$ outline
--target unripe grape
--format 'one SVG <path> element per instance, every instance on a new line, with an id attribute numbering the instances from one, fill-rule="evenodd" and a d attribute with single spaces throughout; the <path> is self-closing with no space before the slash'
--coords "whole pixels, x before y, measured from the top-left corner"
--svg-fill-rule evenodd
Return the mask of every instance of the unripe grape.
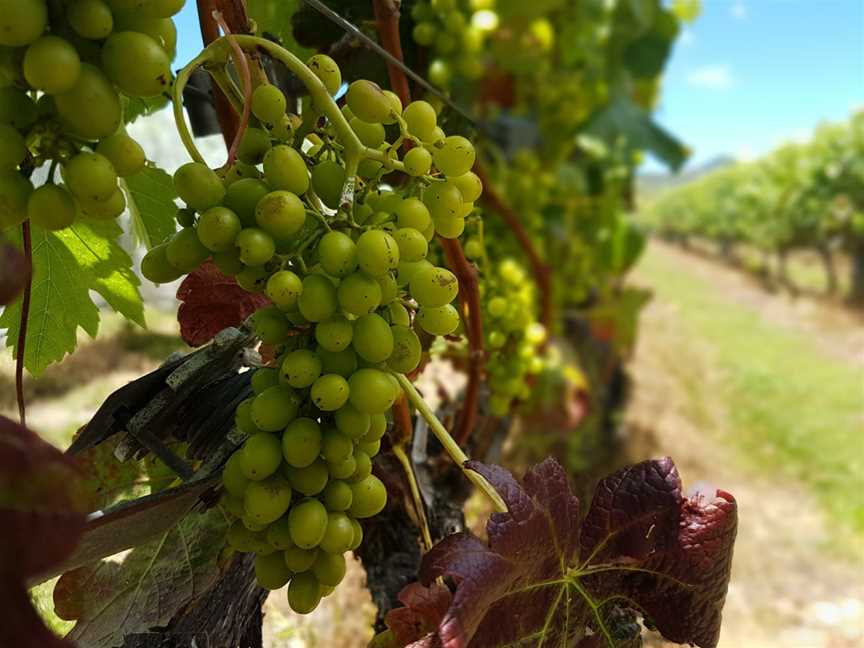
<path id="1" fill-rule="evenodd" d="M 455 217 L 459 216 L 464 202 L 460 191 L 455 185 L 449 182 L 436 182 L 428 187 L 425 191 L 423 197 L 423 202 L 427 207 L 432 218 L 436 220 L 440 218 Z"/>
<path id="2" fill-rule="evenodd" d="M 265 479 L 276 472 L 282 460 L 281 444 L 278 438 L 272 434 L 262 433 L 247 438 L 242 447 L 240 465 L 243 475 L 248 479 L 255 481 L 260 481 Z"/>
<path id="3" fill-rule="evenodd" d="M 75 0 L 68 6 L 66 16 L 71 27 L 81 36 L 88 39 L 100 40 L 108 37 L 113 30 L 114 22 L 110 7 L 102 0 Z"/>
<path id="4" fill-rule="evenodd" d="M 373 475 L 370 475 L 364 479 L 351 485 L 353 497 L 349 513 L 352 517 L 359 518 L 366 518 L 371 517 L 379 513 L 385 507 L 387 500 L 387 496 L 386 489 L 381 481 Z"/>
<path id="5" fill-rule="evenodd" d="M 318 546 L 325 534 L 328 521 L 328 515 L 325 507 L 316 499 L 306 499 L 294 506 L 289 513 L 289 521 L 292 539 L 296 546 L 302 549 L 311 549 Z"/>
<path id="6" fill-rule="evenodd" d="M 241 451 L 235 451 L 229 458 L 224 467 L 222 473 L 222 480 L 223 486 L 227 492 L 236 497 L 242 498 L 250 481 L 243 473 L 242 466 L 242 458 Z"/>
<path id="7" fill-rule="evenodd" d="M 375 279 L 361 272 L 356 272 L 349 275 L 342 280 L 338 289 L 338 303 L 341 308 L 348 313 L 358 316 L 364 315 L 375 310 L 381 302 L 381 287 Z"/>
<path id="8" fill-rule="evenodd" d="M 290 468 L 286 473 L 292 488 L 307 496 L 311 496 L 321 492 L 328 482 L 330 475 L 327 465 L 323 460 L 317 459 L 312 463 L 302 468 Z"/>
<path id="9" fill-rule="evenodd" d="M 239 248 L 241 261 L 248 266 L 259 266 L 263 265 L 272 258 L 275 253 L 275 243 L 272 237 L 261 229 L 248 227 L 241 230 L 237 235 L 235 241 L 235 245 Z"/>
<path id="10" fill-rule="evenodd" d="M 281 365 L 281 380 L 292 387 L 303 388 L 311 386 L 321 374 L 322 364 L 321 360 L 313 351 L 306 349 L 298 349 L 287 354 L 284 358 Z"/>
<path id="11" fill-rule="evenodd" d="M 384 143 L 385 139 L 385 130 L 383 125 L 378 123 L 372 124 L 355 117 L 349 123 L 350 127 L 357 135 L 360 140 L 365 146 L 376 149 Z"/>
<path id="12" fill-rule="evenodd" d="M 395 232 L 393 236 L 399 248 L 399 252 L 400 260 L 412 262 L 420 261 L 421 259 L 425 258 L 428 252 L 428 243 L 422 233 L 413 228 L 401 228 Z"/>
<path id="13" fill-rule="evenodd" d="M 305 318 L 312 322 L 319 322 L 329 319 L 335 314 L 338 307 L 337 296 L 337 291 L 329 279 L 319 274 L 310 274 L 303 281 L 303 289 L 298 301 L 298 308 Z"/>
<path id="14" fill-rule="evenodd" d="M 349 346 L 353 337 L 353 324 L 341 315 L 337 315 L 329 320 L 318 323 L 315 328 L 315 336 L 316 340 L 321 347 L 327 351 L 336 352 L 341 351 Z"/>
<path id="15" fill-rule="evenodd" d="M 149 36 L 138 32 L 114 32 L 106 41 L 102 48 L 101 58 L 103 67 L 109 78 L 126 94 L 133 97 L 149 97 L 161 94 L 169 89 L 172 81 L 170 62 L 168 55 L 158 42 Z"/>
<path id="16" fill-rule="evenodd" d="M 389 120 L 392 107 L 390 101 L 378 85 L 371 81 L 365 80 L 358 80 L 351 83 L 346 96 L 347 105 L 355 115 L 364 121 L 371 123 L 383 123 Z"/>
<path id="17" fill-rule="evenodd" d="M 360 317 L 354 324 L 354 331 L 352 346 L 360 357 L 371 363 L 379 363 L 385 361 L 391 354 L 393 350 L 393 340 L 392 333 L 388 324 L 381 316 L 371 313 Z"/>
<path id="18" fill-rule="evenodd" d="M 293 611 L 299 614 L 308 614 L 315 610 L 321 600 L 320 585 L 314 575 L 308 572 L 295 575 L 289 584 L 288 591 L 288 599 L 289 605 Z"/>
<path id="19" fill-rule="evenodd" d="M 358 264 L 361 270 L 373 277 L 380 277 L 389 271 L 397 268 L 400 257 L 398 244 L 391 235 L 382 230 L 368 230 L 359 237 L 356 247 Z"/>
<path id="20" fill-rule="evenodd" d="M 322 498 L 325 505 L 329 511 L 346 511 L 350 507 L 353 496 L 350 486 L 347 482 L 340 480 L 331 480 L 325 488 L 322 494 Z"/>
<path id="21" fill-rule="evenodd" d="M 266 294 L 276 306 L 282 309 L 287 309 L 294 308 L 303 289 L 303 284 L 299 277 L 293 272 L 289 270 L 280 270 L 275 273 L 267 280 L 266 289 Z"/>
<path id="22" fill-rule="evenodd" d="M 0 124 L 0 171 L 14 171 L 27 155 L 27 147 L 23 136 L 13 126 L 6 124 Z"/>
<path id="23" fill-rule="evenodd" d="M 275 553 L 285 564 L 285 556 L 282 552 L 294 546 L 293 540 L 290 535 L 290 523 L 287 515 L 284 515 L 268 526 L 266 533 L 266 538 L 268 543 L 278 551 Z"/>
<path id="24" fill-rule="evenodd" d="M 232 248 L 223 252 L 217 252 L 212 255 L 212 260 L 221 272 L 229 276 L 235 276 L 244 271 L 246 267 L 239 258 L 239 250 Z"/>
<path id="25" fill-rule="evenodd" d="M 460 321 L 458 312 L 450 303 L 440 307 L 422 307 L 419 311 L 417 315 L 416 321 L 423 330 L 432 335 L 448 335 L 454 332 L 458 328 Z"/>
<path id="26" fill-rule="evenodd" d="M 422 354 L 422 347 L 419 339 L 414 331 L 406 326 L 391 326 L 393 341 L 393 351 L 387 360 L 388 366 L 391 370 L 400 373 L 407 374 L 415 370 L 419 365 Z"/>
<path id="27" fill-rule="evenodd" d="M 204 163 L 196 162 L 191 162 L 181 166 L 175 173 L 173 179 L 174 186 L 180 198 L 191 208 L 201 212 L 219 205 L 226 196 L 226 190 L 218 175 Z"/>
<path id="28" fill-rule="evenodd" d="M 420 147 L 415 147 L 406 153 L 403 159 L 403 163 L 408 174 L 415 177 L 429 174 L 433 159 L 431 154 L 427 149 Z"/>
<path id="29" fill-rule="evenodd" d="M 365 368 L 354 372 L 349 379 L 350 401 L 355 408 L 361 412 L 369 414 L 382 414 L 390 408 L 395 400 L 397 395 L 387 375 L 378 369 L 370 368 Z"/>
<path id="30" fill-rule="evenodd" d="M 364 451 L 362 447 L 358 445 L 354 452 L 353 456 L 356 467 L 354 472 L 349 479 L 350 484 L 362 480 L 369 476 L 372 472 L 372 462 L 370 456 Z"/>
<path id="31" fill-rule="evenodd" d="M 477 175 L 470 171 L 465 174 L 449 177 L 448 182 L 452 183 L 459 189 L 465 203 L 473 203 L 482 195 L 483 187 L 482 183 Z"/>
<path id="32" fill-rule="evenodd" d="M 253 421 L 258 428 L 265 431 L 275 432 L 284 429 L 297 415 L 299 407 L 298 399 L 291 388 L 283 385 L 269 388 L 254 398 L 251 412 Z"/>
<path id="33" fill-rule="evenodd" d="M 436 233 L 443 238 L 448 239 L 455 239 L 463 234 L 466 225 L 465 218 L 461 216 L 452 217 L 447 216 L 434 219 L 434 228 Z"/>
<path id="34" fill-rule="evenodd" d="M 322 436 L 319 424 L 310 418 L 300 418 L 291 422 L 286 428 L 282 437 L 282 454 L 288 465 L 297 468 L 304 468 L 313 464 L 321 452 Z"/>
<path id="35" fill-rule="evenodd" d="M 388 305 L 392 302 L 397 299 L 399 292 L 399 287 L 392 272 L 389 272 L 384 275 L 376 278 L 381 288 L 381 306 Z"/>
<path id="36" fill-rule="evenodd" d="M 319 377 L 312 385 L 310 392 L 310 396 L 314 404 L 323 411 L 334 411 L 343 406 L 348 399 L 349 395 L 349 387 L 348 383 L 342 376 L 335 374 L 326 374 Z"/>
<path id="37" fill-rule="evenodd" d="M 100 141 L 97 147 L 96 152 L 104 156 L 110 161 L 118 176 L 125 178 L 140 172 L 146 167 L 146 156 L 141 146 L 135 139 L 124 133 L 117 133 Z"/>
<path id="38" fill-rule="evenodd" d="M 256 165 L 262 163 L 264 157 L 271 147 L 270 135 L 265 130 L 258 128 L 248 127 L 244 133 L 237 151 L 237 157 L 242 162 L 251 165 Z"/>
<path id="39" fill-rule="evenodd" d="M 142 275 L 149 280 L 158 284 L 171 282 L 179 278 L 183 273 L 172 265 L 167 258 L 167 243 L 163 243 L 150 249 L 142 258 L 140 270 Z M 0 195 L 2 195 L 2 178 L 0 178 Z M 0 201 L 0 217 L 2 217 L 2 201 Z"/>
<path id="40" fill-rule="evenodd" d="M 256 208 L 260 201 L 272 191 L 266 183 L 256 178 L 242 178 L 229 185 L 224 195 L 224 205 L 233 211 L 238 215 L 245 226 L 253 226 L 257 225 L 256 216 Z"/>
<path id="41" fill-rule="evenodd" d="M 323 368 L 323 373 L 331 373 L 339 375 L 345 378 L 349 377 L 357 368 L 357 359 L 356 354 L 352 348 L 347 348 L 341 351 L 335 352 L 328 351 L 323 348 L 319 348 L 316 352 L 322 360 Z"/>
<path id="42" fill-rule="evenodd" d="M 459 289 L 458 280 L 454 274 L 445 268 L 430 266 L 419 269 L 413 276 L 410 283 L 410 288 L 412 296 L 421 307 L 439 307 L 449 303 L 457 296 Z"/>
<path id="43" fill-rule="evenodd" d="M 26 45 L 36 40 L 45 30 L 48 18 L 45 0 L 0 0 L 0 45 L 12 47 L 18 47 Z"/>
<path id="44" fill-rule="evenodd" d="M 255 561 L 255 572 L 257 584 L 264 589 L 273 590 L 279 589 L 288 584 L 294 573 L 285 565 L 284 556 L 279 552 L 275 552 L 267 555 L 257 555 Z"/>
<path id="45" fill-rule="evenodd" d="M 334 479 L 345 480 L 352 476 L 356 470 L 356 462 L 353 457 L 353 455 L 349 455 L 345 460 L 328 463 L 327 465 L 330 477 Z"/>
<path id="46" fill-rule="evenodd" d="M 305 208 L 301 200 L 294 193 L 279 190 L 267 194 L 257 204 L 255 214 L 257 224 L 276 239 L 287 239 L 297 233 L 303 228 L 306 218 Z"/>
<path id="47" fill-rule="evenodd" d="M 307 65 L 321 81 L 331 96 L 336 94 L 342 84 L 342 78 L 340 69 L 337 63 L 330 57 L 324 54 L 315 54 L 307 61 Z"/>
<path id="48" fill-rule="evenodd" d="M 432 219 L 429 210 L 423 202 L 416 198 L 410 198 L 405 200 L 398 206 L 396 211 L 397 219 L 397 224 L 399 228 L 411 228 L 422 232 L 432 223 Z"/>
<path id="49" fill-rule="evenodd" d="M 292 493 L 290 486 L 283 476 L 277 473 L 264 480 L 251 482 L 246 488 L 244 494 L 244 508 L 248 516 L 254 521 L 260 524 L 269 524 L 280 518 L 289 509 Z"/>
<path id="50" fill-rule="evenodd" d="M 109 160 L 98 153 L 82 152 L 71 159 L 64 167 L 64 177 L 69 188 L 77 197 L 87 200 L 100 201 L 108 200 L 117 188 L 117 175 Z"/>
<path id="51" fill-rule="evenodd" d="M 382 123 L 387 125 L 397 123 L 397 117 L 402 114 L 403 107 L 401 100 L 396 93 L 389 90 L 383 90 L 383 92 L 390 104 L 391 108 L 391 114 L 389 118 Z"/>
<path id="52" fill-rule="evenodd" d="M 265 155 L 263 165 L 264 173 L 268 183 L 273 189 L 289 191 L 299 196 L 305 194 L 310 184 L 309 174 L 304 160 L 298 151 L 287 145 L 277 145 L 269 150 Z"/>
<path id="53" fill-rule="evenodd" d="M 358 521 L 354 518 L 350 518 L 350 519 L 354 533 L 354 537 L 350 549 L 354 551 L 362 544 L 363 536 L 363 532 L 362 527 Z"/>
<path id="54" fill-rule="evenodd" d="M 339 206 L 343 187 L 346 179 L 344 167 L 338 163 L 331 160 L 326 160 L 316 165 L 312 170 L 311 177 L 311 183 L 317 195 L 326 206 L 335 209 Z"/>
<path id="55" fill-rule="evenodd" d="M 41 37 L 28 47 L 23 60 L 23 70 L 24 76 L 30 86 L 52 95 L 67 92 L 75 86 L 80 76 L 81 68 L 81 62 L 77 52 L 70 42 L 58 37 L 49 35 Z"/>
<path id="56" fill-rule="evenodd" d="M 210 256 L 210 252 L 200 241 L 194 229 L 188 228 L 179 231 L 172 236 L 167 245 L 166 256 L 170 264 L 184 273 L 190 272 L 196 268 Z"/>
<path id="57" fill-rule="evenodd" d="M 76 211 L 74 201 L 71 194 L 65 189 L 56 185 L 47 184 L 39 187 L 30 194 L 27 205 L 27 214 L 33 224 L 48 230 L 58 230 L 67 227 L 73 223 Z"/>
<path id="58" fill-rule="evenodd" d="M 413 101 L 404 110 L 402 116 L 406 122 L 410 133 L 424 142 L 432 141 L 434 137 L 435 131 L 437 124 L 437 116 L 433 107 L 427 101 Z"/>
<path id="59" fill-rule="evenodd" d="M 388 314 L 390 318 L 391 324 L 398 326 L 410 326 L 410 316 L 405 306 L 397 301 L 389 305 L 388 310 Z"/>
<path id="60" fill-rule="evenodd" d="M 54 96 L 57 112 L 73 133 L 87 139 L 97 139 L 107 137 L 115 133 L 120 126 L 121 118 L 121 106 L 119 97 L 108 79 L 99 68 L 83 62 L 77 83 L 67 92 Z"/>
<path id="61" fill-rule="evenodd" d="M 333 587 L 337 586 L 343 580 L 346 570 L 345 559 L 341 552 L 329 552 L 325 550 L 318 553 L 318 557 L 312 567 L 312 572 L 320 584 Z M 346 529 L 350 528 L 352 542 L 353 540 L 353 529 L 345 514 L 331 514 L 342 516 L 338 527 L 339 535 L 329 545 L 335 549 L 344 545 L 350 546 L 350 541 L 345 541 L 347 534 Z M 343 517 L 346 524 L 340 523 Z"/>
<path id="62" fill-rule="evenodd" d="M 317 558 L 319 551 L 317 548 L 309 549 L 303 549 L 294 545 L 292 540 L 292 544 L 284 551 L 283 558 L 288 568 L 292 570 L 295 574 L 300 574 L 309 570 L 312 566 Z"/>
<path id="63" fill-rule="evenodd" d="M 252 96 L 252 104 L 251 108 L 253 113 L 260 121 L 270 125 L 274 125 L 281 122 L 282 118 L 285 114 L 287 107 L 287 101 L 284 94 L 277 86 L 270 84 L 262 84 L 255 89 Z"/>
<path id="64" fill-rule="evenodd" d="M 196 231 L 200 242 L 209 250 L 215 252 L 224 252 L 234 247 L 236 239 L 242 228 L 239 217 L 229 209 L 222 207 L 212 207 L 203 213 L 199 219 Z"/>
<path id="65" fill-rule="evenodd" d="M 333 230 L 327 233 L 321 238 L 318 247 L 318 255 L 322 266 L 327 273 L 335 277 L 343 277 L 357 269 L 357 254 L 355 242 L 345 233 Z"/>

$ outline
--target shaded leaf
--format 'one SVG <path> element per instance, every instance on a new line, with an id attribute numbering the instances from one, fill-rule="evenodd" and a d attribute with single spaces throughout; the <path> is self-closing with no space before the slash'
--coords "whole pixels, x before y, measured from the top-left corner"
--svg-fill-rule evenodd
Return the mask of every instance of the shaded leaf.
<path id="1" fill-rule="evenodd" d="M 680 478 L 670 458 L 633 465 L 601 481 L 586 517 L 580 523 L 579 506 L 562 467 L 550 458 L 528 471 L 521 485 L 504 469 L 471 461 L 468 465 L 490 481 L 508 505 L 508 513 L 494 513 L 487 524 L 488 544 L 467 533 L 451 535 L 436 545 L 423 559 L 419 579 L 427 586 L 442 575 L 456 584 L 450 608 L 441 616 L 433 636 L 427 630 L 436 607 L 413 602 L 423 600 L 415 586 L 405 592 L 409 604 L 399 613 L 387 617 L 399 631 L 400 645 L 434 646 L 437 639 L 443 648 L 557 645 L 604 646 L 638 646 L 637 614 L 642 616 L 670 640 L 706 647 L 717 645 L 721 615 L 731 569 L 731 559 L 737 524 L 735 499 L 720 490 L 713 499 L 682 497 Z"/>
<path id="2" fill-rule="evenodd" d="M 191 346 L 198 346 L 210 341 L 219 331 L 227 327 L 240 325 L 247 317 L 269 302 L 263 295 L 249 293 L 239 286 L 234 279 L 223 274 L 211 261 L 207 261 L 185 278 L 178 288 L 177 299 L 182 302 L 178 310 L 178 320 L 180 324 L 182 339 Z"/>
<path id="3" fill-rule="evenodd" d="M 114 452 L 120 437 L 115 436 L 72 457 L 72 461 L 78 466 L 84 478 L 83 484 L 88 503 L 88 510 L 93 511 L 105 508 L 114 503 L 121 497 L 133 495 L 141 488 L 141 484 L 144 479 L 142 462 L 132 461 L 119 461 L 115 456 Z"/>
<path id="4" fill-rule="evenodd" d="M 0 645 L 21 648 L 71 648 L 70 644 L 55 637 L 45 626 L 32 606 L 27 590 L 27 581 L 43 574 L 65 558 L 74 550 L 84 526 L 85 519 L 78 489 L 79 476 L 69 460 L 31 431 L 4 417 L 0 417 L 0 544 L 0 603 L 4 611 L 3 622 L 0 626 Z"/>
<path id="5" fill-rule="evenodd" d="M 177 207 L 174 201 L 177 196 L 171 176 L 163 170 L 151 165 L 139 173 L 121 180 L 125 187 L 129 212 L 131 216 L 133 231 L 138 239 L 149 249 L 162 242 L 175 233 Z"/>
<path id="6" fill-rule="evenodd" d="M 439 622 L 447 612 L 452 602 L 451 592 L 443 585 L 436 583 L 427 588 L 418 583 L 413 583 L 406 586 L 399 594 L 398 599 L 406 607 L 396 608 L 388 613 L 386 619 L 387 626 L 392 632 L 397 646 L 406 645 L 418 637 L 426 637 L 430 634 L 434 635 Z"/>
<path id="7" fill-rule="evenodd" d="M 64 617 L 77 619 L 76 627 L 67 635 L 81 648 L 109 648 L 121 645 L 126 635 L 144 632 L 153 627 L 166 625 L 178 611 L 206 592 L 218 579 L 220 570 L 217 560 L 225 544 L 226 519 L 218 508 L 202 513 L 192 512 L 166 532 L 114 560 L 104 560 L 81 567 L 62 576 L 55 587 L 55 606 Z"/>

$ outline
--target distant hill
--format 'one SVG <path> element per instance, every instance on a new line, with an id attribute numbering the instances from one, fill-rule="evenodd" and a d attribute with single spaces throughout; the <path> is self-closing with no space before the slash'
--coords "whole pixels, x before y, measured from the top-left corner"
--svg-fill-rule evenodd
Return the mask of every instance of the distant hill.
<path id="1" fill-rule="evenodd" d="M 649 199 L 661 191 L 688 183 L 718 169 L 735 164 L 736 160 L 730 156 L 719 156 L 709 160 L 703 164 L 685 170 L 677 174 L 667 173 L 645 173 L 637 175 L 637 193 L 640 197 Z"/>

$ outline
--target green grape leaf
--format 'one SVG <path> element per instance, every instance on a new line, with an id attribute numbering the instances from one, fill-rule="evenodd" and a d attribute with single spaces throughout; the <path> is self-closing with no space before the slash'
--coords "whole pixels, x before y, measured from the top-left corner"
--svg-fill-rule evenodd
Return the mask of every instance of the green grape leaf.
<path id="1" fill-rule="evenodd" d="M 423 556 L 419 575 L 424 591 L 416 584 L 410 585 L 399 595 L 406 607 L 389 612 L 386 622 L 402 644 L 417 648 L 497 648 L 546 645 L 600 648 L 640 645 L 639 615 L 671 641 L 712 648 L 718 643 L 722 609 L 730 577 L 732 553 L 737 527 L 737 509 L 734 497 L 720 490 L 713 496 L 683 497 L 680 476 L 669 457 L 626 467 L 600 481 L 584 518 L 562 467 L 551 458 L 529 470 L 521 484 L 502 468 L 469 461 L 465 466 L 480 473 L 493 485 L 508 507 L 507 513 L 493 513 L 486 526 L 488 543 L 467 532 L 449 535 Z M 440 576 L 453 583 L 453 593 L 435 583 Z"/>
<path id="2" fill-rule="evenodd" d="M 142 172 L 122 180 L 127 198 L 128 208 L 131 215 L 133 232 L 138 240 L 149 249 L 159 244 L 175 233 L 177 207 L 174 201 L 177 197 L 171 176 L 163 170 L 154 166 L 148 166 Z"/>
<path id="3" fill-rule="evenodd" d="M 683 144 L 654 121 L 648 112 L 636 105 L 628 96 L 620 94 L 591 116 L 584 129 L 585 134 L 600 138 L 611 145 L 621 138 L 625 140 L 630 151 L 646 150 L 650 152 L 673 170 L 677 171 L 687 159 L 687 149 Z"/>
<path id="4" fill-rule="evenodd" d="M 656 20 L 650 31 L 628 45 L 624 53 L 624 60 L 628 68 L 636 78 L 645 79 L 653 79 L 661 74 L 671 51 L 672 45 L 678 35 L 679 29 L 678 20 L 671 11 L 660 10 Z"/>
<path id="5" fill-rule="evenodd" d="M 61 576 L 55 588 L 55 607 L 62 617 L 77 620 L 76 626 L 67 636 L 82 648 L 112 648 L 123 644 L 124 636 L 144 632 L 153 627 L 167 625 L 178 612 L 193 602 L 215 584 L 221 573 L 218 559 L 225 545 L 226 519 L 218 507 L 205 512 L 193 511 L 167 531 L 136 547 L 120 560 L 107 559 L 85 565 Z"/>
<path id="6" fill-rule="evenodd" d="M 170 102 L 166 97 L 161 96 L 137 98 L 126 97 L 124 107 L 124 120 L 126 124 L 130 124 L 136 121 L 140 117 L 146 117 L 164 108 Z"/>

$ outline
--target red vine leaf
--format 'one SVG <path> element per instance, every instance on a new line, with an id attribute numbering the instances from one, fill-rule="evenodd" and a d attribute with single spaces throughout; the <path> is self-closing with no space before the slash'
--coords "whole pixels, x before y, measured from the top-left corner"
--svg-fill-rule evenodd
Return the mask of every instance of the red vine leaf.
<path id="1" fill-rule="evenodd" d="M 570 489 L 564 469 L 551 458 L 529 470 L 521 485 L 504 469 L 470 461 L 468 465 L 491 481 L 509 507 L 507 513 L 493 513 L 487 525 L 488 545 L 467 532 L 446 537 L 423 558 L 419 580 L 427 586 L 442 575 L 456 584 L 449 609 L 438 617 L 437 629 L 430 634 L 430 617 L 436 608 L 415 603 L 424 600 L 415 583 L 406 594 L 406 607 L 390 613 L 387 620 L 404 646 L 449 648 L 559 645 L 604 646 L 639 645 L 639 615 L 670 640 L 710 648 L 718 642 L 722 609 L 729 580 L 738 509 L 732 496 L 719 490 L 714 498 L 684 498 L 680 480 L 672 459 L 666 458 L 625 468 L 600 482 L 587 515 L 581 521 L 579 502 Z"/>
<path id="2" fill-rule="evenodd" d="M 27 281 L 29 270 L 29 264 L 24 254 L 14 246 L 3 243 L 0 247 L 0 305 L 6 305 L 15 300 L 22 291 Z"/>
<path id="3" fill-rule="evenodd" d="M 418 583 L 411 583 L 404 588 L 397 597 L 405 607 L 393 609 L 387 614 L 386 621 L 388 628 L 393 632 L 398 646 L 406 645 L 418 637 L 424 637 L 431 641 L 430 635 L 434 635 L 439 622 L 447 612 L 452 602 L 452 594 L 445 586 L 436 583 L 427 588 Z M 430 646 L 436 645 L 430 642 Z"/>
<path id="4" fill-rule="evenodd" d="M 207 261 L 186 277 L 180 285 L 177 292 L 177 299 L 181 301 L 178 311 L 182 339 L 191 346 L 199 346 L 212 340 L 218 332 L 227 327 L 240 325 L 248 316 L 269 303 L 266 297 L 262 295 L 249 293 L 239 286 L 233 278 L 225 275 L 211 261 Z"/>
<path id="5" fill-rule="evenodd" d="M 28 429 L 0 415 L 0 548 L 0 605 L 4 611 L 4 621 L 0 626 L 0 645 L 21 648 L 70 648 L 70 644 L 57 638 L 45 626 L 32 606 L 27 590 L 27 582 L 46 572 L 63 560 L 74 550 L 85 524 L 84 508 L 78 487 L 79 475 L 67 458 Z"/>

